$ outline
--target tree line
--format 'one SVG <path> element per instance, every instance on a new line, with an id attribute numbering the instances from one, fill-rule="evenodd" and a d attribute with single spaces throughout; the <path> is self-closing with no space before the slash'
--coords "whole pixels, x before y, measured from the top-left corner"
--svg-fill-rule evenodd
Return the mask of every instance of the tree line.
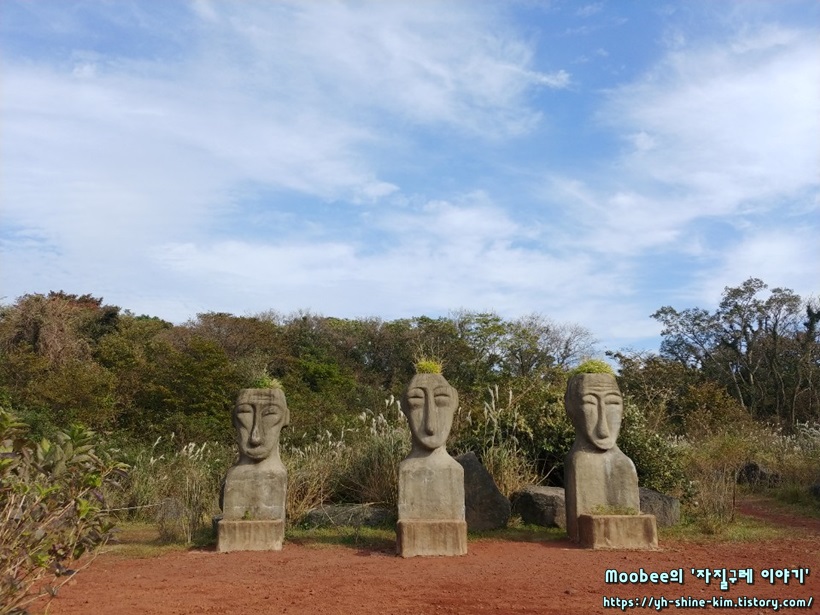
<path id="1" fill-rule="evenodd" d="M 445 376 L 459 391 L 463 408 L 482 408 L 489 388 L 513 391 L 523 416 L 536 417 L 546 405 L 560 403 L 567 370 L 598 352 L 593 334 L 580 325 L 559 323 L 539 314 L 507 320 L 492 312 L 459 311 L 437 319 L 424 316 L 387 321 L 376 318 L 344 319 L 303 312 L 287 315 L 271 311 L 247 317 L 208 311 L 181 325 L 106 304 L 99 297 L 61 292 L 25 295 L 0 309 L 0 401 L 41 433 L 78 423 L 103 431 L 122 432 L 146 441 L 172 431 L 185 440 L 230 440 L 229 411 L 237 391 L 266 374 L 281 380 L 291 407 L 299 410 L 292 437 L 342 429 L 363 410 L 383 408 L 386 397 L 399 395 L 413 373 L 415 360 L 431 356 L 443 362 Z M 662 343 L 658 353 L 623 350 L 606 352 L 618 364 L 621 387 L 658 430 L 682 430 L 709 419 L 738 412 L 786 426 L 820 420 L 820 306 L 784 288 L 768 289 L 762 281 L 751 277 L 736 288 L 727 288 L 717 309 L 662 307 L 652 316 L 662 324 Z"/>

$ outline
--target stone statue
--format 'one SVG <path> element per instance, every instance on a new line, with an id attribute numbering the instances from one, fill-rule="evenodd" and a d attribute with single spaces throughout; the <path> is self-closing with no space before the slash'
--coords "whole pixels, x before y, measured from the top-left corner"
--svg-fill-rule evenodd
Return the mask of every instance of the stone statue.
<path id="1" fill-rule="evenodd" d="M 414 376 L 401 400 L 401 407 L 408 420 L 412 438 L 412 449 L 407 458 L 400 464 L 397 536 L 397 549 L 400 556 L 407 557 L 422 555 L 462 555 L 466 553 L 466 533 L 464 483 L 463 467 L 448 454 L 445 447 L 458 401 L 457 391 L 439 373 L 421 373 Z"/>
<path id="2" fill-rule="evenodd" d="M 579 541 L 579 515 L 599 512 L 616 511 L 638 515 L 640 506 L 637 473 L 633 462 L 616 445 L 623 414 L 623 399 L 614 375 L 606 373 L 580 373 L 571 378 L 568 384 L 565 399 L 566 411 L 574 426 L 576 435 L 575 441 L 565 460 L 565 491 L 567 531 L 571 539 Z"/>
<path id="3" fill-rule="evenodd" d="M 245 389 L 240 391 L 233 412 L 233 420 L 239 452 L 239 460 L 227 472 L 221 500 L 223 516 L 218 526 L 218 551 L 253 550 L 280 550 L 283 542 L 287 480 L 287 472 L 279 455 L 279 440 L 281 429 L 289 424 L 289 412 L 283 390 L 279 388 Z"/>

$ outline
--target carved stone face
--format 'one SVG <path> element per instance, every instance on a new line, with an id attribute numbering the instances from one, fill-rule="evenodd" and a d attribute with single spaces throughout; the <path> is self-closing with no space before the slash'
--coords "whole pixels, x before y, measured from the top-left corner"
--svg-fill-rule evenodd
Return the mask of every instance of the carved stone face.
<path id="1" fill-rule="evenodd" d="M 413 440 L 413 449 L 425 449 L 431 451 L 444 447 L 452 425 L 453 416 L 458 404 L 458 394 L 441 374 L 418 374 L 413 377 L 401 401 L 401 407 L 408 420 Z"/>
<path id="2" fill-rule="evenodd" d="M 623 399 L 614 376 L 610 374 L 578 374 L 572 378 L 568 384 L 565 400 L 565 408 L 576 430 L 576 438 L 581 438 L 601 450 L 608 450 L 614 447 L 619 434 L 623 413 Z"/>
<path id="3" fill-rule="evenodd" d="M 243 389 L 238 396 L 233 415 L 233 423 L 237 433 L 237 440 L 241 461 L 259 462 L 269 458 L 274 451 L 278 452 L 279 436 L 282 428 L 289 423 L 289 413 L 283 391 L 279 389 Z"/>

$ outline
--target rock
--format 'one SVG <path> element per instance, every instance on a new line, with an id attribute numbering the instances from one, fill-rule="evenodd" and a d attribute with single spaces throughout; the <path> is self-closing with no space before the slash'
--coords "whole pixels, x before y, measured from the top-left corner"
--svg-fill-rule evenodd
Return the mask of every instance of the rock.
<path id="1" fill-rule="evenodd" d="M 327 505 L 308 511 L 300 524 L 310 528 L 321 527 L 347 526 L 358 527 L 364 526 L 369 527 L 387 526 L 396 522 L 396 511 L 387 508 L 364 504 L 341 504 L 339 505 Z"/>
<path id="2" fill-rule="evenodd" d="M 775 472 L 771 472 L 754 462 L 749 462 L 742 468 L 738 474 L 737 480 L 738 484 L 747 484 L 753 486 L 763 486 L 770 487 L 777 486 L 780 482 L 780 476 Z"/>
<path id="3" fill-rule="evenodd" d="M 503 528 L 507 526 L 511 513 L 511 507 L 510 502 L 499 490 L 490 474 L 484 467 L 472 451 L 455 457 L 464 469 L 465 505 L 467 527 L 471 531 L 482 531 Z"/>
<path id="4" fill-rule="evenodd" d="M 640 501 L 640 512 L 642 513 L 655 515 L 658 526 L 665 527 L 676 525 L 680 520 L 680 501 L 676 498 L 657 492 L 647 488 L 639 487 Z"/>
<path id="5" fill-rule="evenodd" d="M 512 512 L 521 516 L 524 523 L 548 527 L 559 527 L 566 530 L 565 492 L 563 488 L 557 487 L 529 486 L 514 494 L 511 499 L 512 505 Z"/>

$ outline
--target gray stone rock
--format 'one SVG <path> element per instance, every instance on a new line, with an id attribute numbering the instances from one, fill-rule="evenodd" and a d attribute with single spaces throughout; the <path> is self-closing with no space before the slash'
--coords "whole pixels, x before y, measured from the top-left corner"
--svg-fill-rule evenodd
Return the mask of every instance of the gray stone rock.
<path id="1" fill-rule="evenodd" d="M 524 523 L 548 527 L 559 527 L 566 530 L 565 491 L 560 487 L 529 486 L 511 496 L 512 512 L 521 516 Z"/>
<path id="2" fill-rule="evenodd" d="M 775 472 L 770 471 L 754 462 L 750 462 L 745 464 L 738 474 L 737 481 L 740 484 L 747 484 L 755 487 L 759 486 L 764 487 L 770 487 L 777 486 L 780 482 L 780 476 Z"/>
<path id="3" fill-rule="evenodd" d="M 644 487 L 639 487 L 640 501 L 640 512 L 655 515 L 658 526 L 665 527 L 676 525 L 680 520 L 680 501 L 676 498 L 666 495 Z"/>
<path id="4" fill-rule="evenodd" d="M 364 504 L 342 504 L 340 505 L 326 505 L 309 511 L 302 520 L 301 524 L 309 528 L 322 527 L 346 526 L 359 527 L 363 526 L 370 527 L 375 527 L 391 525 L 396 522 L 396 512 L 388 508 Z"/>
<path id="5" fill-rule="evenodd" d="M 473 452 L 469 452 L 455 457 L 464 469 L 465 501 L 466 520 L 469 531 L 482 531 L 502 528 L 506 527 L 511 515 L 511 503 L 499 490 L 492 477 Z"/>

